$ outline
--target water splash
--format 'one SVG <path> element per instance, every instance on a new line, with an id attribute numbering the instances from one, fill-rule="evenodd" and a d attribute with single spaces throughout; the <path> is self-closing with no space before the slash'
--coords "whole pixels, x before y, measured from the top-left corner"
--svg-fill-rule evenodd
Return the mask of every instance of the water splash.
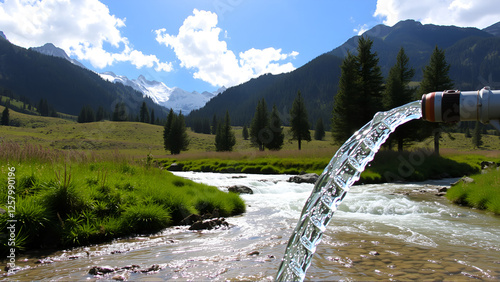
<path id="1" fill-rule="evenodd" d="M 411 120 L 421 118 L 421 101 L 419 100 L 385 112 L 378 112 L 373 119 L 359 130 L 344 143 L 335 154 L 316 183 L 310 196 L 304 205 L 301 216 L 293 234 L 290 238 L 276 277 L 276 281 L 303 281 L 307 270 L 310 265 L 316 246 L 320 243 L 322 235 L 335 212 L 353 183 L 358 180 L 362 172 L 388 137 L 398 126 Z"/>

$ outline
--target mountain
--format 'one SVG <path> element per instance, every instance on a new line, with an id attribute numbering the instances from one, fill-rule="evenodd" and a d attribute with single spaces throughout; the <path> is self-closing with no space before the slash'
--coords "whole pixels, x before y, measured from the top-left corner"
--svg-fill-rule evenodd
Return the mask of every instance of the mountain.
<path id="1" fill-rule="evenodd" d="M 55 46 L 51 43 L 46 43 L 45 45 L 38 47 L 32 47 L 28 49 L 31 50 L 47 55 L 62 58 L 80 67 L 85 68 L 86 68 L 83 64 L 76 60 L 69 57 L 64 50 Z"/>
<path id="2" fill-rule="evenodd" d="M 407 20 L 396 23 L 393 27 L 388 27 L 384 25 L 379 25 L 365 32 L 362 36 L 366 36 L 373 40 L 373 45 L 372 49 L 377 52 L 379 59 L 379 64 L 384 75 L 387 75 L 390 69 L 396 61 L 396 55 L 402 46 L 410 59 L 410 63 L 416 71 L 414 79 L 418 81 L 422 79 L 422 73 L 420 70 L 427 64 L 431 54 L 436 46 L 445 50 L 464 39 L 471 38 L 478 40 L 492 37 L 491 33 L 474 28 L 462 28 L 454 26 L 441 26 L 430 24 L 424 25 L 417 21 L 411 20 Z M 356 54 L 357 43 L 360 36 L 354 36 L 340 46 L 332 50 L 330 54 L 343 58 L 348 52 Z M 447 60 L 450 57 L 447 53 Z"/>
<path id="3" fill-rule="evenodd" d="M 99 74 L 105 80 L 115 83 L 120 83 L 126 86 L 130 86 L 137 91 L 150 98 L 157 104 L 162 106 L 168 109 L 172 108 L 177 113 L 181 111 L 185 114 L 189 114 L 192 110 L 201 108 L 213 97 L 226 90 L 227 88 L 223 87 L 214 92 L 209 92 L 205 91 L 201 93 L 197 92 L 198 91 L 189 92 L 177 87 L 170 88 L 161 82 L 153 81 L 149 81 L 142 75 L 135 79 L 131 80 L 125 76 L 121 76 L 117 75 L 112 72 L 107 72 Z M 64 50 L 55 46 L 51 43 L 46 43 L 45 45 L 38 47 L 32 47 L 28 49 L 46 55 L 61 58 L 70 62 L 82 68 L 87 68 L 78 61 L 69 57 Z"/>
<path id="4" fill-rule="evenodd" d="M 441 26 L 429 24 L 424 25 L 414 20 L 402 21 L 391 27 L 383 25 L 378 25 L 369 30 L 362 35 L 370 38 L 373 42 L 372 51 L 377 53 L 384 77 L 396 61 L 396 55 L 402 46 L 410 59 L 410 64 L 415 70 L 414 81 L 420 81 L 423 75 L 422 70 L 429 62 L 430 56 L 436 46 L 445 50 L 446 58 L 451 67 L 449 72 L 450 78 L 454 81 L 456 89 L 467 90 L 476 90 L 488 85 L 494 88 L 500 88 L 500 37 L 495 36 L 499 23 L 482 30 L 475 28 L 462 28 L 454 26 Z M 228 110 L 234 125 L 248 125 L 252 119 L 257 101 L 264 98 L 269 108 L 276 104 L 282 115 L 281 119 L 286 123 L 288 119 L 288 112 L 296 93 L 300 90 L 305 102 L 309 117 L 310 124 L 315 124 L 316 120 L 321 117 L 325 124 L 329 124 L 333 107 L 333 99 L 337 91 L 338 82 L 340 77 L 340 66 L 348 51 L 355 54 L 359 36 L 354 36 L 338 47 L 329 52 L 319 56 L 303 66 L 289 73 L 277 75 L 265 75 L 229 89 L 211 100 L 202 108 L 193 112 L 187 117 L 187 121 L 205 118 L 210 118 L 215 114 L 220 117 Z"/>
<path id="5" fill-rule="evenodd" d="M 149 97 L 156 103 L 169 109 L 173 109 L 177 113 L 181 111 L 185 114 L 189 113 L 193 110 L 201 108 L 211 99 L 220 93 L 224 92 L 227 88 L 223 87 L 214 92 L 205 91 L 201 93 L 197 92 L 198 91 L 189 92 L 177 87 L 170 88 L 162 82 L 154 81 L 150 81 L 141 75 L 136 79 L 131 80 L 125 76 L 121 76 L 117 75 L 112 72 L 106 72 L 99 74 L 101 77 L 111 82 L 117 83 L 117 82 L 131 87 Z"/>
<path id="6" fill-rule="evenodd" d="M 8 41 L 5 35 L 1 30 L 0 32 L 0 40 L 4 40 Z"/>
<path id="7" fill-rule="evenodd" d="M 58 111 L 73 115 L 78 115 L 85 104 L 96 110 L 101 106 L 108 113 L 113 112 L 117 103 L 125 103 L 128 113 L 133 117 L 138 114 L 143 100 L 147 105 L 149 109 L 154 109 L 156 117 L 161 119 L 166 117 L 167 111 L 164 107 L 157 105 L 153 100 L 132 88 L 121 84 L 117 84 L 104 80 L 94 72 L 80 67 L 70 62 L 66 58 L 50 55 L 46 55 L 34 50 L 26 49 L 12 44 L 5 40 L 0 40 L 0 90 L 9 91 L 15 95 L 29 99 L 33 105 L 44 99 Z"/>
<path id="8" fill-rule="evenodd" d="M 337 90 L 337 86 L 340 75 L 340 66 L 342 59 L 329 54 L 324 54 L 292 72 L 277 75 L 267 74 L 251 80 L 240 85 L 229 88 L 224 92 L 210 100 L 203 108 L 194 111 L 185 119 L 188 123 L 192 120 L 207 118 L 212 118 L 214 114 L 219 117 L 223 116 L 226 110 L 230 112 L 231 122 L 235 125 L 249 125 L 254 113 L 258 100 L 264 98 L 269 110 L 275 104 L 280 114 L 280 119 L 286 124 L 289 119 L 289 111 L 299 89 L 305 100 L 309 118 L 312 124 L 319 118 L 328 123 L 333 105 L 333 95 Z"/>
<path id="9" fill-rule="evenodd" d="M 497 23 L 483 29 L 483 31 L 487 32 L 495 36 L 500 36 L 500 22 Z"/>

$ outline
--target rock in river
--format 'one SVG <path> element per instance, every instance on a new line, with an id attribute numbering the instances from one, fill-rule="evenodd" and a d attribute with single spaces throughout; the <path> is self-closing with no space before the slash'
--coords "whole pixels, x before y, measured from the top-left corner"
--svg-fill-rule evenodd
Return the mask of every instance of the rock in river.
<path id="1" fill-rule="evenodd" d="M 246 186 L 242 185 L 236 185 L 229 187 L 228 190 L 230 192 L 241 194 L 253 194 L 253 190 L 250 188 Z"/>
<path id="2" fill-rule="evenodd" d="M 308 173 L 304 174 L 293 176 L 289 178 L 288 182 L 301 183 L 309 183 L 314 184 L 317 180 L 319 177 L 319 175 L 315 173 Z"/>

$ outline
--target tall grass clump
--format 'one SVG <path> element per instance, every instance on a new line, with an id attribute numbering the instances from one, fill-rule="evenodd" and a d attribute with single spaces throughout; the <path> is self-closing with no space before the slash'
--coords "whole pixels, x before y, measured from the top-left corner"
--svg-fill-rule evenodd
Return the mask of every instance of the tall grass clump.
<path id="1" fill-rule="evenodd" d="M 457 204 L 467 206 L 478 209 L 491 211 L 496 214 L 500 214 L 500 170 L 492 170 L 484 174 L 479 174 L 471 176 L 475 181 L 471 183 L 466 183 L 462 182 L 450 188 L 447 192 L 446 197 L 453 202 Z"/>

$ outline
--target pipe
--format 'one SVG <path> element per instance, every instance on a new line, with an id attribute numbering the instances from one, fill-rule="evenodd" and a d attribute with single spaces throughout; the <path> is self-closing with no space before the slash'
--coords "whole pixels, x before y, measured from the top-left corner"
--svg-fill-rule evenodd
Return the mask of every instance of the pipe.
<path id="1" fill-rule="evenodd" d="M 500 132 L 500 90 L 491 91 L 489 86 L 477 91 L 466 91 L 462 92 L 457 90 L 449 90 L 442 92 L 434 92 L 422 95 L 422 118 L 427 121 L 434 122 L 445 122 L 449 123 L 463 121 L 479 121 L 485 124 L 490 124 Z"/>

